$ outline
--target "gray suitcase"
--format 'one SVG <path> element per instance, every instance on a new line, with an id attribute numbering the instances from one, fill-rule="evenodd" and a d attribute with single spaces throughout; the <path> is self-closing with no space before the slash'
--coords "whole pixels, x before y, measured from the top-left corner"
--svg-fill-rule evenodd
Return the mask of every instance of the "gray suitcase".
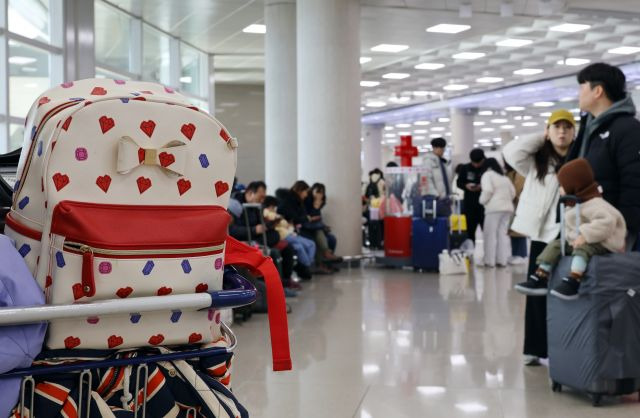
<path id="1" fill-rule="evenodd" d="M 549 295 L 547 305 L 549 372 L 553 383 L 552 391 L 560 392 L 563 385 L 590 394 L 594 406 L 599 406 L 604 395 L 623 395 L 640 391 L 640 253 L 631 252 L 592 257 L 580 287 L 578 300 L 568 301 Z M 549 286 L 552 290 L 570 271 L 571 257 L 563 257 L 553 273 Z"/>

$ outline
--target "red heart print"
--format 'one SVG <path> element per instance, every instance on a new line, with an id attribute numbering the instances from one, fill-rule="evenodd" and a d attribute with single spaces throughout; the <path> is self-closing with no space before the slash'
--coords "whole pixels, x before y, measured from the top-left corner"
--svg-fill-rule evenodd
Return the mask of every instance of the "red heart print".
<path id="1" fill-rule="evenodd" d="M 74 300 L 77 300 L 85 296 L 82 284 L 80 283 L 75 283 L 72 287 L 73 294 L 74 298 Z"/>
<path id="2" fill-rule="evenodd" d="M 140 194 L 144 193 L 144 192 L 150 188 L 152 184 L 150 179 L 141 176 L 136 180 Z"/>
<path id="3" fill-rule="evenodd" d="M 191 333 L 189 337 L 189 343 L 192 344 L 197 342 L 201 340 L 202 339 L 202 335 L 199 333 Z"/>
<path id="4" fill-rule="evenodd" d="M 105 176 L 99 176 L 96 181 L 97 186 L 101 189 L 106 193 L 107 193 L 111 183 L 112 178 L 108 175 L 103 175 Z"/>
<path id="5" fill-rule="evenodd" d="M 153 120 L 147 120 L 140 123 L 140 129 L 149 137 L 151 137 L 155 128 L 156 124 Z"/>
<path id="6" fill-rule="evenodd" d="M 136 97 L 131 100 L 143 101 L 147 101 L 145 100 L 147 99 L 141 96 L 137 97 Z"/>
<path id="7" fill-rule="evenodd" d="M 50 99 L 48 97 L 44 96 L 38 100 L 38 107 L 42 105 L 46 104 L 50 102 Z"/>
<path id="8" fill-rule="evenodd" d="M 221 181 L 217 181 L 215 184 L 215 188 L 217 196 L 219 197 L 225 193 L 229 190 L 229 186 L 228 183 Z"/>
<path id="9" fill-rule="evenodd" d="M 154 92 L 147 90 L 143 90 L 145 91 L 140 91 L 140 93 L 144 94 L 148 94 L 152 95 L 153 93 Z"/>
<path id="10" fill-rule="evenodd" d="M 108 347 L 111 349 L 123 344 L 123 338 L 120 336 L 112 335 L 110 336 L 109 336 L 107 341 L 108 343 Z"/>
<path id="11" fill-rule="evenodd" d="M 117 296 L 121 298 L 125 298 L 129 296 L 133 291 L 133 288 L 132 288 L 128 286 L 127 287 L 118 289 L 118 290 L 116 293 Z"/>
<path id="12" fill-rule="evenodd" d="M 52 283 L 52 277 L 48 275 L 47 277 L 46 275 L 45 288 L 46 288 L 50 287 Z"/>
<path id="13" fill-rule="evenodd" d="M 98 323 L 99 321 L 99 317 L 95 316 L 91 316 L 93 317 L 88 317 L 86 321 L 87 321 L 87 323 L 94 325 Z"/>
<path id="14" fill-rule="evenodd" d="M 197 285 L 195 290 L 197 294 L 198 293 L 202 293 L 207 291 L 208 289 L 208 285 L 205 283 L 201 283 Z"/>
<path id="15" fill-rule="evenodd" d="M 96 87 L 91 91 L 91 95 L 105 95 L 107 92 L 104 88 L 100 87 Z"/>
<path id="16" fill-rule="evenodd" d="M 67 349 L 72 349 L 80 345 L 81 344 L 81 340 L 77 337 L 70 336 L 64 339 L 65 347 Z"/>
<path id="17" fill-rule="evenodd" d="M 138 155 L 139 163 L 141 163 L 142 164 L 144 162 L 146 153 L 146 150 L 142 148 L 139 148 L 138 151 Z"/>
<path id="18" fill-rule="evenodd" d="M 160 296 L 168 295 L 172 293 L 172 288 L 164 286 L 157 290 L 157 295 Z"/>
<path id="19" fill-rule="evenodd" d="M 161 344 L 164 340 L 164 336 L 162 334 L 158 334 L 150 337 L 148 341 L 151 345 L 157 345 Z"/>
<path id="20" fill-rule="evenodd" d="M 159 157 L 159 160 L 162 167 L 167 167 L 174 163 L 175 161 L 175 157 L 173 154 L 165 152 L 161 152 L 158 157 Z"/>
<path id="21" fill-rule="evenodd" d="M 228 133 L 227 133 L 225 129 L 221 129 L 219 134 L 224 141 L 228 142 L 231 138 Z"/>
<path id="22" fill-rule="evenodd" d="M 62 129 L 66 131 L 67 131 L 70 125 L 72 118 L 70 115 L 64 122 L 62 126 Z"/>
<path id="23" fill-rule="evenodd" d="M 103 134 L 105 133 L 115 126 L 115 122 L 114 122 L 113 118 L 112 118 L 105 116 L 101 116 L 99 119 L 99 123 Z"/>
<path id="24" fill-rule="evenodd" d="M 52 177 L 57 191 L 59 191 L 69 184 L 70 181 L 68 176 L 66 174 L 56 173 Z"/>
<path id="25" fill-rule="evenodd" d="M 177 185 L 179 193 L 181 196 L 188 191 L 191 187 L 191 182 L 185 179 L 181 179 L 177 181 Z"/>
<path id="26" fill-rule="evenodd" d="M 182 132 L 184 136 L 191 140 L 193 136 L 196 129 L 195 125 L 193 123 L 189 123 L 187 124 L 183 124 L 181 128 L 181 132 Z"/>

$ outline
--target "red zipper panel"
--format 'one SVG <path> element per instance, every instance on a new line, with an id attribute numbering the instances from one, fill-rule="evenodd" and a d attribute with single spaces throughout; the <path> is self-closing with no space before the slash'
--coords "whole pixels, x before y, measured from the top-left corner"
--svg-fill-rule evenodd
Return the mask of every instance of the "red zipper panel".
<path id="1" fill-rule="evenodd" d="M 41 232 L 26 226 L 13 219 L 10 212 L 5 218 L 5 221 L 8 226 L 16 232 L 21 234 L 26 237 L 40 242 L 42 236 Z"/>

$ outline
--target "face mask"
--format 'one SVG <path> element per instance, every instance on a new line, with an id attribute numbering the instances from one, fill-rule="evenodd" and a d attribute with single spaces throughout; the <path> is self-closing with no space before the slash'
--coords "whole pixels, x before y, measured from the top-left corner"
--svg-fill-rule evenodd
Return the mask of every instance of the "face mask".
<path id="1" fill-rule="evenodd" d="M 372 174 L 371 177 L 370 176 L 372 182 L 375 183 L 380 179 L 380 175 L 378 174 Z"/>

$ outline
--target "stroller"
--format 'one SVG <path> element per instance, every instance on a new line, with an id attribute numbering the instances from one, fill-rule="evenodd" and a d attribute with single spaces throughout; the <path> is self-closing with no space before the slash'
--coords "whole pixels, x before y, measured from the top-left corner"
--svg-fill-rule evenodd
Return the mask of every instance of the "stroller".
<path id="1" fill-rule="evenodd" d="M 34 361 L 0 375 L 0 384 L 22 379 L 19 403 L 12 416 L 189 416 L 224 417 L 247 416 L 229 389 L 231 361 L 236 340 L 228 326 L 221 322 L 219 310 L 243 306 L 255 301 L 255 288 L 231 266 L 241 266 L 265 278 L 275 371 L 291 369 L 283 290 L 274 264 L 258 251 L 227 237 L 229 184 L 235 172 L 237 142 L 220 123 L 169 88 L 157 84 L 103 79 L 88 79 L 63 84 L 44 93 L 33 105 L 27 118 L 22 156 L 13 187 L 11 210 L 5 218 L 5 234 L 13 241 L 14 271 L 24 270 L 19 278 L 10 270 L 4 277 L 17 283 L 14 288 L 34 285 L 44 303 L 7 304 L 0 311 L 0 333 L 49 322 L 43 350 Z"/>

